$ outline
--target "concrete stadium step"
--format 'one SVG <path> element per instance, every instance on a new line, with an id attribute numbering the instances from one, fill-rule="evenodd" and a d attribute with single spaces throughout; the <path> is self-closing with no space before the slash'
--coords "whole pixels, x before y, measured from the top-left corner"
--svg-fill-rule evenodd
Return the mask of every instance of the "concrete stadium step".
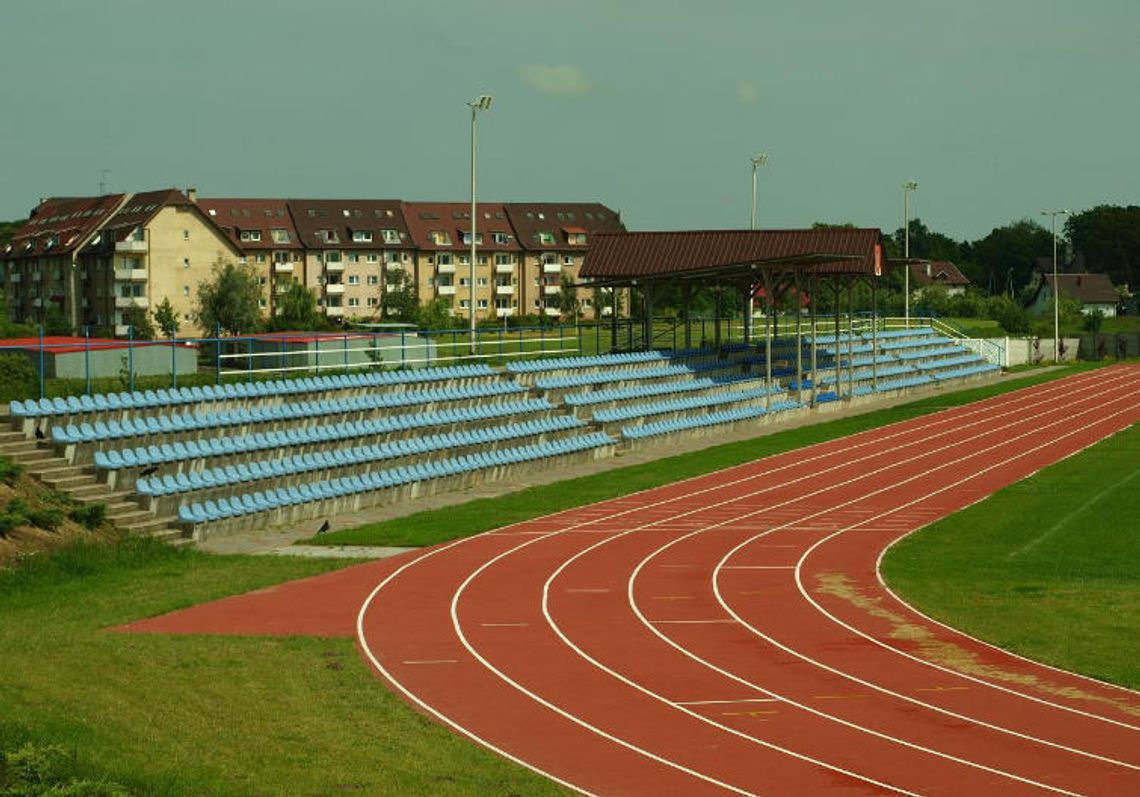
<path id="1" fill-rule="evenodd" d="M 68 467 L 75 467 L 64 458 L 55 456 L 49 451 L 43 452 L 35 452 L 38 454 L 42 453 L 43 456 L 37 456 L 30 458 L 21 458 L 14 460 L 25 467 L 25 471 L 30 474 L 39 477 L 43 472 Z"/>
<path id="2" fill-rule="evenodd" d="M 170 516 L 156 517 L 147 512 L 142 511 L 143 517 L 136 518 L 126 522 L 113 522 L 116 527 L 133 534 L 149 536 L 175 528 L 176 519 Z M 184 531 L 175 529 L 181 536 Z"/>
<path id="3" fill-rule="evenodd" d="M 63 492 L 67 493 L 72 499 L 80 503 L 113 503 L 137 495 L 132 491 L 111 491 L 106 484 L 97 482 L 93 484 L 70 488 L 63 488 Z"/>
<path id="4" fill-rule="evenodd" d="M 13 454 L 36 450 L 38 447 L 36 440 L 29 440 L 22 435 L 17 435 L 17 439 L 0 443 L 0 455 L 11 457 Z"/>
<path id="5" fill-rule="evenodd" d="M 9 431 L 0 432 L 0 448 L 7 444 L 26 440 L 27 438 L 22 432 L 13 430 Z M 4 420 L 0 419 L 0 424 L 2 424 Z"/>
<path id="6" fill-rule="evenodd" d="M 150 526 L 155 520 L 154 514 L 132 503 L 129 507 L 122 508 L 114 512 L 108 510 L 106 517 L 115 527 L 131 530 L 139 524 Z"/>

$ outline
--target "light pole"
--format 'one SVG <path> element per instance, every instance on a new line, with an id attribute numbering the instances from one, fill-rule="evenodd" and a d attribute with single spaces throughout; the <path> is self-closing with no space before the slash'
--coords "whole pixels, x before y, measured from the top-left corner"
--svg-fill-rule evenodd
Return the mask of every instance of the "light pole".
<path id="1" fill-rule="evenodd" d="M 751 186 L 752 190 L 751 197 L 750 230 L 756 230 L 757 200 L 757 170 L 766 163 L 769 156 L 765 153 L 759 153 L 750 159 L 751 165 Z M 753 289 L 750 284 L 747 306 L 748 317 L 746 327 L 748 338 L 751 334 L 754 311 Z"/>
<path id="2" fill-rule="evenodd" d="M 1066 209 L 1048 211 L 1041 211 L 1041 215 L 1051 216 L 1052 247 L 1053 296 L 1054 310 L 1054 363 L 1060 362 L 1059 315 L 1060 289 L 1058 275 L 1056 221 L 1057 215 L 1067 215 L 1071 212 Z"/>
<path id="3" fill-rule="evenodd" d="M 490 95 L 480 95 L 466 104 L 471 110 L 471 180 L 470 243 L 469 284 L 469 312 L 470 350 L 472 355 L 477 355 L 476 330 L 476 292 L 475 288 L 476 240 L 477 221 L 476 214 L 476 121 L 478 111 L 490 111 L 494 98 Z"/>
<path id="4" fill-rule="evenodd" d="M 910 272 L 909 253 L 909 193 L 918 189 L 918 183 L 914 181 L 906 181 L 902 186 L 904 197 L 904 320 L 905 328 L 909 329 L 909 276 Z"/>

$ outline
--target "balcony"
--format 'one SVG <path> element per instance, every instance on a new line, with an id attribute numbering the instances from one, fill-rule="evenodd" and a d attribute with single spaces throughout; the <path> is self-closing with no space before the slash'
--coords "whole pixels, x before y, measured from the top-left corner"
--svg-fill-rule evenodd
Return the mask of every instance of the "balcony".
<path id="1" fill-rule="evenodd" d="M 451 263 L 445 264 L 442 263 L 437 265 L 436 269 L 438 274 L 456 274 L 456 265 Z"/>
<path id="2" fill-rule="evenodd" d="M 326 273 L 339 273 L 344 271 L 344 262 L 340 261 L 330 262 L 326 261 L 324 265 L 324 269 Z"/>
<path id="3" fill-rule="evenodd" d="M 437 291 L 438 295 L 450 296 L 456 294 L 456 285 L 437 285 Z"/>
<path id="4" fill-rule="evenodd" d="M 294 264 L 291 262 L 274 262 L 273 267 L 274 273 L 292 273 L 294 270 Z"/>
<path id="5" fill-rule="evenodd" d="M 115 299 L 115 308 L 120 309 L 134 307 L 149 308 L 149 301 L 147 297 L 143 296 L 131 297 L 117 296 Z"/>
<path id="6" fill-rule="evenodd" d="M 561 313 L 560 309 L 556 307 L 544 307 L 544 314 L 547 316 L 559 316 Z"/>
<path id="7" fill-rule="evenodd" d="M 148 271 L 144 268 L 133 268 L 129 269 L 115 269 L 114 274 L 115 280 L 123 282 L 132 281 L 146 281 L 148 278 Z"/>
<path id="8" fill-rule="evenodd" d="M 543 286 L 543 294 L 548 296 L 551 295 L 555 295 L 559 294 L 561 290 L 561 285 L 556 285 L 548 284 Z"/>
<path id="9" fill-rule="evenodd" d="M 557 274 L 561 273 L 561 265 L 555 262 L 556 263 L 545 262 L 542 266 L 542 272 L 545 274 Z"/>
<path id="10" fill-rule="evenodd" d="M 284 294 L 289 292 L 293 283 L 288 281 L 284 282 L 281 282 L 274 285 L 274 293 L 279 294 Z"/>
<path id="11" fill-rule="evenodd" d="M 514 316 L 515 312 L 514 308 L 496 308 L 496 317 L 501 318 Z"/>
<path id="12" fill-rule="evenodd" d="M 494 274 L 513 274 L 515 268 L 514 264 L 508 263 L 497 263 L 494 267 Z"/>
<path id="13" fill-rule="evenodd" d="M 345 283 L 329 283 L 325 285 L 326 293 L 332 295 L 344 294 L 346 289 Z"/>
<path id="14" fill-rule="evenodd" d="M 130 333 L 130 325 L 124 324 L 116 324 L 114 327 L 114 332 L 117 337 L 127 337 Z"/>
<path id="15" fill-rule="evenodd" d="M 330 317 L 343 317 L 345 312 L 343 307 L 339 306 L 327 306 L 325 310 L 326 315 Z"/>
<path id="16" fill-rule="evenodd" d="M 149 243 L 145 240 L 125 240 L 116 242 L 115 249 L 116 253 L 146 253 L 149 249 Z"/>
<path id="17" fill-rule="evenodd" d="M 515 292 L 515 287 L 512 285 L 495 285 L 495 295 L 513 295 Z"/>

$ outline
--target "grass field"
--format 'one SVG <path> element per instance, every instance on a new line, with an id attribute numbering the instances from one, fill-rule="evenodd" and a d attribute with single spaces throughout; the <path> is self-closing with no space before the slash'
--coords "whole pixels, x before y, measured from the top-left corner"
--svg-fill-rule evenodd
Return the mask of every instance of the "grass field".
<path id="1" fill-rule="evenodd" d="M 938 620 L 1028 657 L 1132 688 L 1140 688 L 1140 498 L 1140 427 L 1135 425 L 1075 457 L 1064 460 L 966 510 L 934 524 L 898 543 L 883 560 L 883 572 L 888 584 L 904 598 Z"/>
<path id="2" fill-rule="evenodd" d="M 427 721 L 380 685 L 363 664 L 351 639 L 203 637 L 115 634 L 109 626 L 343 566 L 344 561 L 212 556 L 134 539 L 117 547 L 79 545 L 0 573 L 0 750 L 9 750 L 25 740 L 59 743 L 75 750 L 82 769 L 128 785 L 136 794 L 167 795 L 540 795 L 565 793 L 542 778 L 509 764 Z M 1032 372 L 1022 378 L 961 393 L 941 395 L 905 406 L 710 449 L 685 456 L 447 510 L 446 515 L 427 512 L 360 533 L 364 541 L 424 542 L 468 534 L 513 520 L 646 487 L 1045 380 L 1074 370 Z M 1111 643 L 1128 683 L 1127 658 L 1135 658 L 1140 629 L 1135 590 L 1126 592 L 1128 571 L 1134 583 L 1136 553 L 1104 530 L 1093 537 L 1105 554 L 1081 571 L 1097 575 L 1053 590 L 1049 577 L 1050 557 L 1064 551 L 1065 561 L 1051 565 L 1057 573 L 1069 573 L 1072 554 L 1057 547 L 1072 531 L 1066 524 L 1016 557 L 1042 570 L 1010 587 L 993 587 L 994 593 L 1032 615 L 1043 594 L 1057 627 L 1107 617 L 1114 626 L 1108 636 L 1073 633 L 1064 647 L 1094 646 L 1073 660 L 1096 661 Z M 1078 496 L 1039 486 L 1025 496 L 1055 523 L 1071 512 L 1053 497 L 1089 502 L 1092 491 Z M 1136 470 L 1136 432 L 1113 442 L 1132 441 L 1099 476 L 1098 491 L 1123 479 L 1125 461 Z M 1077 472 L 1104 453 L 1099 449 L 1061 464 Z M 897 551 L 898 556 L 922 555 L 923 534 Z M 1136 492 L 1134 479 L 1109 492 L 1106 505 L 1116 506 L 1119 493 Z M 920 557 L 915 583 L 933 574 Z M 1025 615 L 1009 611 L 1007 625 L 1026 624 Z M 954 589 L 934 588 L 952 597 L 963 592 L 960 580 Z M 1136 516 L 1135 496 L 1121 511 Z M 989 563 L 996 579 L 1003 565 Z"/>

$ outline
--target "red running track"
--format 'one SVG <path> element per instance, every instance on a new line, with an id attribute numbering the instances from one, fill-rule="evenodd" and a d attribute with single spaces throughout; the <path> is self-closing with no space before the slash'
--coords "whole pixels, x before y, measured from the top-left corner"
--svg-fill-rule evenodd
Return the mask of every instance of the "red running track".
<path id="1" fill-rule="evenodd" d="M 357 618 L 358 645 L 379 674 L 415 705 L 462 734 L 579 791 L 601 795 L 1140 794 L 1140 695 L 1024 660 L 937 624 L 899 601 L 878 579 L 878 559 L 895 540 L 1140 420 L 1140 367 L 1117 367 L 1080 375 L 645 492 L 531 521 L 434 548 L 383 569 L 358 569 L 375 580 Z"/>

